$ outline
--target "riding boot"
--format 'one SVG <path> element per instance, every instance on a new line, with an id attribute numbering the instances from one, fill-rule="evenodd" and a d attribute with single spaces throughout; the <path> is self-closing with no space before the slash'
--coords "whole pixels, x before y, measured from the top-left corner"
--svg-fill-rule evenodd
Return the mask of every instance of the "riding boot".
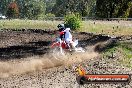
<path id="1" fill-rule="evenodd" d="M 69 46 L 70 44 L 70 49 L 73 51 L 75 51 L 75 48 L 70 42 Z"/>

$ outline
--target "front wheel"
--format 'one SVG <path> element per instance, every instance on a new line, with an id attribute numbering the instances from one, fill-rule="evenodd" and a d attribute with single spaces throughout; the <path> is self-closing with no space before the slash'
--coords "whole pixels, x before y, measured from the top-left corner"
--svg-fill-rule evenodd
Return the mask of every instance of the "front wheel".
<path id="1" fill-rule="evenodd" d="M 63 59 L 65 55 L 65 51 L 60 47 L 55 47 L 52 51 L 52 55 L 57 59 Z"/>

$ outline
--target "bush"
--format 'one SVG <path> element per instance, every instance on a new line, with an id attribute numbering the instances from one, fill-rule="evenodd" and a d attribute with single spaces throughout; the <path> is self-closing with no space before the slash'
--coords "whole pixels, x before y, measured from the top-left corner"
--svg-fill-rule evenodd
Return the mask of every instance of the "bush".
<path id="1" fill-rule="evenodd" d="M 81 18 L 79 14 L 69 14 L 65 16 L 65 23 L 66 27 L 72 28 L 70 29 L 72 30 L 79 30 L 81 26 Z"/>

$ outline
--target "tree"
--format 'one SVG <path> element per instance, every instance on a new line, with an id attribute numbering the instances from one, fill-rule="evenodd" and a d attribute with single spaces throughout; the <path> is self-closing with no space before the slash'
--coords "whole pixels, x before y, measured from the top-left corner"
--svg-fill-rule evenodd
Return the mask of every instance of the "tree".
<path id="1" fill-rule="evenodd" d="M 54 6 L 56 4 L 56 0 L 46 0 L 44 1 L 46 4 L 46 13 L 45 11 L 46 14 L 51 13 Z"/>
<path id="2" fill-rule="evenodd" d="M 15 1 L 11 3 L 10 3 L 8 7 L 7 13 L 7 17 L 10 18 L 17 18 L 19 14 L 19 10 L 16 2 Z"/>
<path id="3" fill-rule="evenodd" d="M 120 3 L 120 8 L 119 8 L 117 13 L 117 17 L 121 17 L 126 18 L 130 16 L 132 7 L 132 1 L 130 0 L 124 0 L 124 2 Z"/>
<path id="4" fill-rule="evenodd" d="M 73 13 L 78 13 L 82 16 L 88 16 L 92 7 L 94 4 L 92 3 L 95 3 L 95 0 L 56 0 L 56 3 L 54 7 L 53 8 L 52 14 L 53 13 L 57 16 L 65 16 L 66 14 Z"/>
<path id="5" fill-rule="evenodd" d="M 20 7 L 20 14 L 21 12 L 20 16 L 21 18 L 32 19 L 37 19 L 41 16 L 40 15 L 42 16 L 43 15 L 45 15 L 46 6 L 44 0 L 18 0 Z"/>
<path id="6" fill-rule="evenodd" d="M 106 18 L 122 17 L 128 17 L 130 12 L 130 8 L 132 7 L 132 3 L 131 5 L 132 1 L 130 0 L 97 0 L 96 3 L 96 15 L 97 17 Z"/>
<path id="7" fill-rule="evenodd" d="M 8 6 L 12 0 L 0 0 L 0 13 L 4 15 L 6 15 L 8 8 Z"/>

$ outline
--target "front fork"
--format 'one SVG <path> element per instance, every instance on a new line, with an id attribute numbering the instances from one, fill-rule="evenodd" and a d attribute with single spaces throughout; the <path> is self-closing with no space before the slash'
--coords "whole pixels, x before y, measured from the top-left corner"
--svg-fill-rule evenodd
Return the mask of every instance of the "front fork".
<path id="1" fill-rule="evenodd" d="M 62 41 L 63 40 L 59 39 L 59 44 L 60 42 L 59 49 L 60 47 L 60 52 L 63 53 L 62 46 L 61 47 Z"/>

